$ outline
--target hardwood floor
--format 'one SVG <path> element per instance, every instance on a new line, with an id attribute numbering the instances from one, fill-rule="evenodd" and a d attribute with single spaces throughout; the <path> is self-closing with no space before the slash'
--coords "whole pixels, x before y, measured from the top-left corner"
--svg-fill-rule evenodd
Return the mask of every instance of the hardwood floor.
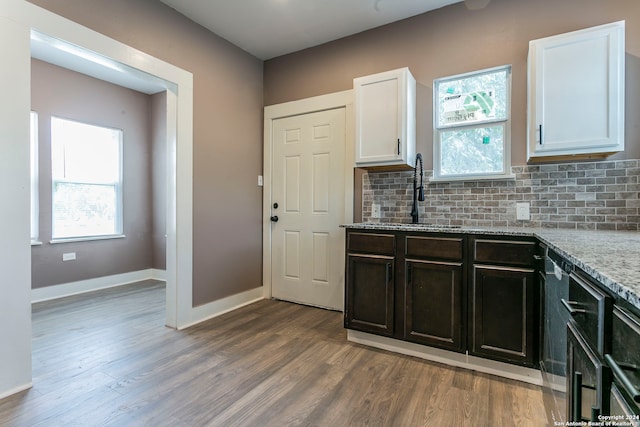
<path id="1" fill-rule="evenodd" d="M 0 425 L 5 426 L 349 426 L 545 426 L 546 422 L 540 388 L 369 348 L 346 341 L 341 314 L 279 301 L 261 301 L 183 331 L 177 331 L 164 327 L 164 284 L 156 282 L 144 283 L 36 304 L 33 308 L 33 388 L 0 401 Z"/>

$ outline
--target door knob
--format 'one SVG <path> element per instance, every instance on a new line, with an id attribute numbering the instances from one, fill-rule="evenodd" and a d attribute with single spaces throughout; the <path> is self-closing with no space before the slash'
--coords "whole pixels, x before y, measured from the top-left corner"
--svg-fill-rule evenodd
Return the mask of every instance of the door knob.
<path id="1" fill-rule="evenodd" d="M 278 222 L 279 219 L 278 216 L 271 216 L 270 219 L 273 222 Z"/>

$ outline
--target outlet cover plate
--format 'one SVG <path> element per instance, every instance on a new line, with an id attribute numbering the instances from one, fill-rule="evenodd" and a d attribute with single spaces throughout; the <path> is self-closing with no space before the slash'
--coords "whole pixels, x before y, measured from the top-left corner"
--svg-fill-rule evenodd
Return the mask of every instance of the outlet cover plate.
<path id="1" fill-rule="evenodd" d="M 530 220 L 530 204 L 528 203 L 516 203 L 516 219 L 519 220 Z"/>
<path id="2" fill-rule="evenodd" d="M 374 204 L 376 203 L 372 204 L 372 212 L 371 217 L 373 218 L 377 218 L 377 219 L 381 218 L 381 205 L 379 204 Z"/>

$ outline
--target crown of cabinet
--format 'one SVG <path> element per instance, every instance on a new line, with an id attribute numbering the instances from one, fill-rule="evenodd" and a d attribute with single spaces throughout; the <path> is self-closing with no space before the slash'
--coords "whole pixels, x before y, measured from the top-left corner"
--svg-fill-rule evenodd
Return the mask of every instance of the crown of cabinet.
<path id="1" fill-rule="evenodd" d="M 402 168 L 413 167 L 416 150 L 416 80 L 407 68 L 403 68 L 354 79 L 356 126 L 356 141 L 355 166 L 364 168 L 387 167 L 395 167 Z"/>
<path id="2" fill-rule="evenodd" d="M 591 157 L 598 158 L 624 150 L 625 41 L 624 43 L 625 23 L 622 21 L 531 41 L 529 46 L 528 75 L 528 161 L 554 160 L 569 156 Z"/>

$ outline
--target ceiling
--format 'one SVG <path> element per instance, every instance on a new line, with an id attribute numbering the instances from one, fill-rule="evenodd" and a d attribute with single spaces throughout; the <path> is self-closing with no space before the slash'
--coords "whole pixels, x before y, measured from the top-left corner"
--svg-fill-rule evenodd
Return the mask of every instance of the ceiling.
<path id="1" fill-rule="evenodd" d="M 264 60 L 314 46 L 452 4 L 463 0 L 213 0 L 160 0 L 184 15 L 260 59 Z M 32 30 L 31 37 L 31 51 L 32 57 L 106 81 L 148 94 L 162 92 L 168 88 L 169 83 L 77 46 Z M 485 3 L 490 0 L 464 0 L 468 7 L 473 2 Z"/>
<path id="2" fill-rule="evenodd" d="M 265 60 L 321 44 L 370 29 L 456 3 L 462 0 L 213 0 L 159 0 L 190 19 L 260 59 Z"/>

